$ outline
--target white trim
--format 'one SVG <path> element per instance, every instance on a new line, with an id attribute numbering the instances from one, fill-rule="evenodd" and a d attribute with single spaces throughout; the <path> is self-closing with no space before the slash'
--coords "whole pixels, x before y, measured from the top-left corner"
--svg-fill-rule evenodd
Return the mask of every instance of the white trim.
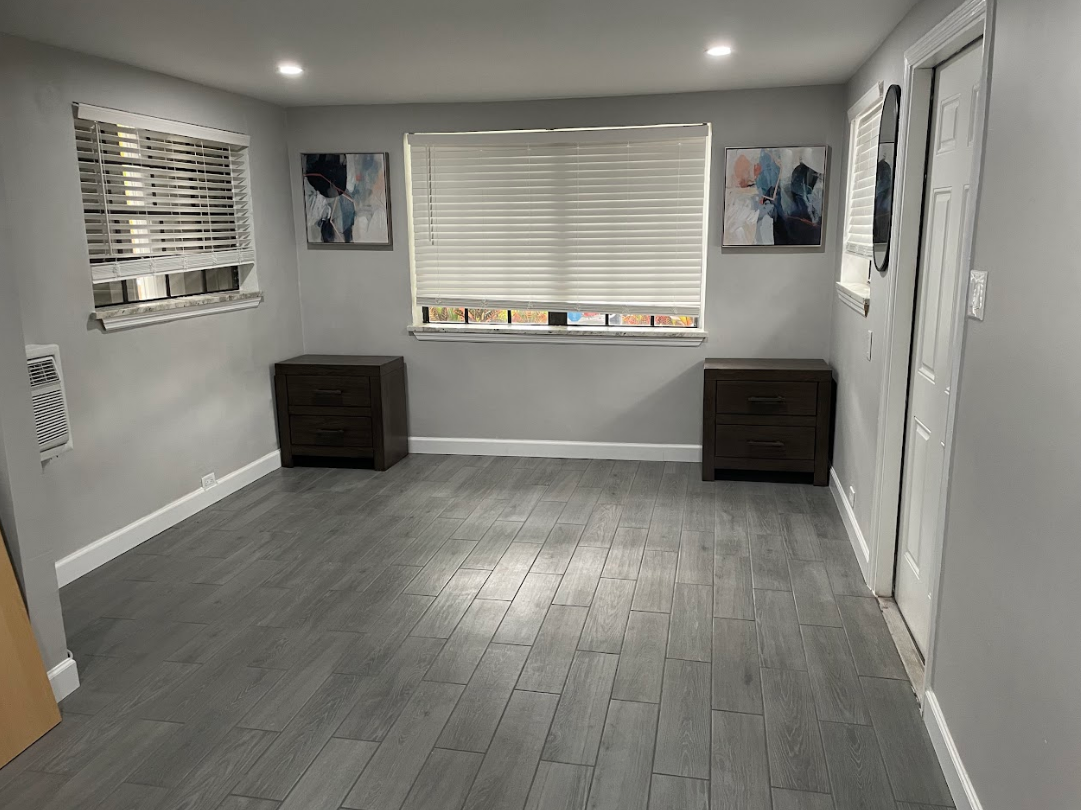
<path id="1" fill-rule="evenodd" d="M 835 283 L 837 296 L 845 305 L 866 317 L 869 311 L 870 297 L 870 285 L 866 283 L 839 281 Z"/>
<path id="2" fill-rule="evenodd" d="M 80 685 L 77 664 L 69 651 L 66 659 L 49 670 L 47 674 L 54 694 L 55 699 L 58 703 L 78 689 Z"/>
<path id="3" fill-rule="evenodd" d="M 517 440 L 475 438 L 409 437 L 409 452 L 437 454 L 592 459 L 701 462 L 701 446 L 696 444 L 668 444 L 622 443 L 540 440 Z"/>
<path id="4" fill-rule="evenodd" d="M 982 810 L 982 806 L 942 712 L 941 707 L 934 692 L 928 688 L 924 695 L 924 723 L 939 760 L 945 779 L 950 790 L 957 810 Z"/>
<path id="5" fill-rule="evenodd" d="M 650 141 L 656 138 L 658 132 L 667 133 L 687 137 L 698 137 L 708 134 L 712 125 L 708 122 L 692 123 L 619 126 L 467 131 L 447 132 L 418 132 L 406 133 L 406 144 L 415 146 L 504 145 L 512 145 L 551 141 L 553 134 L 574 133 L 577 141 L 593 142 L 612 140 L 634 142 Z"/>
<path id="6" fill-rule="evenodd" d="M 892 596 L 893 589 L 909 368 L 924 189 L 925 152 L 934 67 L 984 35 L 984 89 L 977 114 L 972 181 L 973 205 L 964 224 L 962 258 L 957 305 L 963 319 L 979 190 L 986 105 L 989 99 L 990 19 L 987 0 L 968 0 L 906 51 L 902 92 L 903 108 L 899 130 L 897 187 L 893 226 L 897 258 L 886 277 L 889 286 L 883 329 L 886 347 L 882 371 L 870 533 L 871 564 L 867 582 L 877 596 Z M 963 320 L 955 321 L 952 355 L 955 359 L 951 391 L 957 392 L 957 380 L 963 356 Z M 933 571 L 940 569 L 947 497 L 941 497 Z M 952 449 L 954 412 L 957 397 L 952 395 L 948 407 L 944 470 L 948 470 Z M 937 599 L 932 585 L 931 640 L 928 649 L 933 653 Z M 931 680 L 933 655 L 929 655 L 927 683 Z M 943 475 L 943 494 L 948 494 L 948 474 Z"/>
<path id="7" fill-rule="evenodd" d="M 517 325 L 510 326 L 459 324 L 423 324 L 409 326 L 408 330 L 416 339 L 424 341 L 564 343 L 627 345 L 699 346 L 707 339 L 708 333 L 702 329 L 671 329 L 651 327 L 605 327 L 601 328 Z"/>
<path id="8" fill-rule="evenodd" d="M 56 562 L 57 584 L 62 587 L 218 501 L 281 467 L 280 453 L 277 449 L 218 479 L 217 485 L 207 490 L 200 488 L 125 526 L 85 546 Z"/>
<path id="9" fill-rule="evenodd" d="M 848 109 L 847 117 L 850 122 L 863 114 L 882 101 L 884 93 L 884 83 L 880 81 L 875 84 Z"/>
<path id="10" fill-rule="evenodd" d="M 867 578 L 870 562 L 870 551 L 860 528 L 852 506 L 844 492 L 844 488 L 835 469 L 831 467 L 830 472 L 830 489 L 839 511 L 851 544 L 865 579 Z"/>
<path id="11" fill-rule="evenodd" d="M 129 112 L 82 103 L 76 103 L 75 108 L 76 117 L 83 120 L 102 122 L 150 130 L 156 132 L 203 139 L 220 143 L 245 147 L 250 146 L 250 137 L 245 134 Z"/>
<path id="12" fill-rule="evenodd" d="M 114 331 L 207 315 L 256 308 L 264 300 L 261 292 L 242 292 L 211 295 L 212 301 L 203 296 L 194 296 L 120 307 L 116 309 L 103 308 L 95 311 L 92 316 L 100 322 L 105 331 Z"/>

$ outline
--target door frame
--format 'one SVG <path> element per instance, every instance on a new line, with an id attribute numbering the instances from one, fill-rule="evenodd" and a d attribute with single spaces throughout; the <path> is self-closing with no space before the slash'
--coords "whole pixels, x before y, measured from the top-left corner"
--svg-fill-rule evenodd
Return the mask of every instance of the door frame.
<path id="1" fill-rule="evenodd" d="M 881 381 L 869 555 L 868 583 L 876 596 L 893 596 L 899 526 L 904 438 L 914 320 L 916 287 L 922 238 L 922 219 L 934 73 L 936 67 L 982 38 L 984 43 L 980 98 L 975 106 L 971 193 L 973 202 L 966 214 L 961 233 L 961 260 L 952 318 L 951 355 L 954 359 L 947 410 L 942 485 L 935 523 L 934 548 L 929 574 L 931 591 L 930 632 L 927 647 L 925 687 L 930 684 L 933 668 L 944 532 L 947 514 L 956 410 L 963 356 L 968 290 L 976 223 L 980 205 L 980 191 L 990 83 L 995 0 L 966 0 L 905 52 L 898 151 L 899 178 L 893 222 L 895 260 L 891 264 L 884 330 L 885 351 Z"/>

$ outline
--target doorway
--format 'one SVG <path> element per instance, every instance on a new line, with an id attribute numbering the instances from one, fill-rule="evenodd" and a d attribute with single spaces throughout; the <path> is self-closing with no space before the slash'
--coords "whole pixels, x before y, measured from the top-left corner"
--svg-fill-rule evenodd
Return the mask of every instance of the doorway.
<path id="1" fill-rule="evenodd" d="M 964 264 L 962 237 L 972 201 L 972 174 L 983 63 L 982 41 L 938 65 L 934 70 L 915 306 L 908 379 L 894 591 L 896 602 L 921 653 L 926 657 L 929 649 L 933 594 L 937 576 L 940 507 L 944 486 L 951 390 L 960 342 L 954 337 L 957 297 L 968 286 L 961 283 Z"/>

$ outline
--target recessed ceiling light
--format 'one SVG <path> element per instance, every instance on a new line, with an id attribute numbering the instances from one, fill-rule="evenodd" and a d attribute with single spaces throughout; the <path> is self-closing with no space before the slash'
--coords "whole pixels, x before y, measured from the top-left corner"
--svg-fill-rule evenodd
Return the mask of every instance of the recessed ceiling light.
<path id="1" fill-rule="evenodd" d="M 288 76 L 299 76 L 304 72 L 302 67 L 299 64 L 291 62 L 283 62 L 278 64 L 278 72 L 283 75 Z"/>
<path id="2" fill-rule="evenodd" d="M 732 52 L 731 46 L 719 45 L 708 48 L 706 52 L 709 56 L 717 57 L 730 55 Z"/>

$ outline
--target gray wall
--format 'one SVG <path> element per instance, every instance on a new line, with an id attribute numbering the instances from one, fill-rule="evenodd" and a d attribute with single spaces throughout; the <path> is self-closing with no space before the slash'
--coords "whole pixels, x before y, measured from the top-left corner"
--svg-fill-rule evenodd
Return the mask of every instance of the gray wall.
<path id="1" fill-rule="evenodd" d="M 889 294 L 889 282 L 887 276 L 871 270 L 871 301 L 866 318 L 834 298 L 830 357 L 838 382 L 837 414 L 833 466 L 847 494 L 849 486 L 855 487 L 857 495 L 854 511 L 861 530 L 869 538 L 883 363 L 886 349 L 884 326 Z M 884 87 L 903 82 L 904 52 L 960 4 L 960 0 L 922 0 L 906 17 L 847 84 L 846 110 L 876 83 L 881 81 Z M 875 335 L 871 361 L 867 360 L 865 350 L 868 330 Z M 840 247 L 841 232 L 838 228 L 834 234 Z"/>
<path id="2" fill-rule="evenodd" d="M 1073 239 L 1076 217 L 1077 151 L 1081 114 L 1077 99 L 1081 68 L 1076 43 L 1081 26 L 1081 5 L 1074 0 L 1000 0 L 994 46 L 987 142 L 975 247 L 975 265 L 989 272 L 986 321 L 968 322 L 961 374 L 932 685 L 984 807 L 1071 810 L 1081 806 L 1081 637 L 1078 627 L 1077 593 L 1081 580 L 1078 491 L 1081 474 L 1081 354 L 1075 305 L 1081 306 L 1081 266 Z M 1043 156 L 1042 170 L 1036 170 L 1026 156 Z"/>
<path id="3" fill-rule="evenodd" d="M 276 107 L 145 71 L 8 37 L 0 37 L 0 164 L 10 237 L 7 273 L 13 273 L 21 303 L 22 341 L 60 344 L 75 443 L 74 450 L 48 463 L 36 480 L 49 511 L 54 559 L 60 558 L 198 488 L 204 472 L 226 474 L 276 449 L 270 364 L 301 351 L 299 295 L 291 217 L 284 112 Z M 71 102 L 85 102 L 251 134 L 251 164 L 259 281 L 267 299 L 258 309 L 203 317 L 106 334 L 89 324 L 93 305 L 74 149 Z M 0 369 L 19 378 L 0 380 L 0 389 L 25 380 L 24 369 Z"/>
<path id="4" fill-rule="evenodd" d="M 402 354 L 408 365 L 411 434 L 415 436 L 698 444 L 701 431 L 701 361 L 705 356 L 825 357 L 829 350 L 832 286 L 837 260 L 834 233 L 840 226 L 840 155 L 844 134 L 844 95 L 841 87 L 810 88 L 514 103 L 401 105 L 290 109 L 289 157 L 293 179 L 293 208 L 301 282 L 305 346 L 308 351 Z M 705 323 L 710 339 L 700 347 L 667 347 L 419 342 L 407 334 L 411 310 L 402 145 L 405 132 L 702 122 L 713 123 L 713 166 Z M 724 146 L 822 144 L 832 146 L 827 227 L 829 247 L 823 250 L 723 250 L 719 248 Z M 298 154 L 316 151 L 389 151 L 395 250 L 381 252 L 306 246 Z"/>
<path id="5" fill-rule="evenodd" d="M 0 527 L 25 596 L 28 612 L 46 668 L 51 669 L 66 658 L 66 638 L 57 587 L 55 567 L 55 536 L 51 529 L 50 516 L 43 497 L 40 457 L 36 446 L 20 310 L 20 301 L 11 255 L 11 244 L 7 200 L 0 194 Z M 5 177 L 0 172 L 0 189 Z"/>

